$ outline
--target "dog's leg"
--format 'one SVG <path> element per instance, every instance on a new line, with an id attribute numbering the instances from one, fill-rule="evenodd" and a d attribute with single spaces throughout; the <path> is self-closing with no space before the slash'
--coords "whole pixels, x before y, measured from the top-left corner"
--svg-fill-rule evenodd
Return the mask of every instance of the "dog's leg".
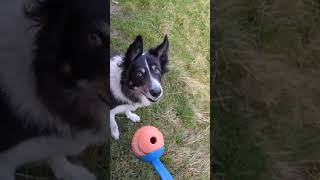
<path id="1" fill-rule="evenodd" d="M 132 121 L 133 122 L 139 122 L 140 121 L 140 117 L 136 114 L 131 112 L 132 111 L 125 111 L 126 117 Z"/>
<path id="2" fill-rule="evenodd" d="M 119 139 L 119 133 L 120 135 L 118 128 L 118 126 L 115 119 L 115 114 L 114 114 L 110 112 L 110 122 L 111 134 L 114 139 L 117 140 Z"/>
<path id="3" fill-rule="evenodd" d="M 15 167 L 8 164 L 9 163 L 4 160 L 5 159 L 0 158 L 0 179 L 3 180 L 15 180 Z"/>
<path id="4" fill-rule="evenodd" d="M 96 177 L 86 169 L 82 167 L 71 164 L 65 157 L 52 157 L 48 162 L 50 167 L 51 167 L 57 179 L 70 180 L 96 180 Z"/>

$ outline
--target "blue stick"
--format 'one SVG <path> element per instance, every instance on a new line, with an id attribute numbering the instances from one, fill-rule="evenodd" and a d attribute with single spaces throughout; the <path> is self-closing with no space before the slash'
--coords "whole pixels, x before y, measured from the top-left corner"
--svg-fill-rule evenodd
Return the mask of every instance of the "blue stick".
<path id="1" fill-rule="evenodd" d="M 164 152 L 164 148 L 160 148 L 160 149 L 153 152 L 145 156 L 140 158 L 141 160 L 152 164 L 160 176 L 162 180 L 174 180 L 174 179 L 169 172 L 165 167 L 160 160 L 160 158 L 163 154 Z"/>
<path id="2" fill-rule="evenodd" d="M 161 159 L 154 159 L 156 160 L 152 161 L 152 164 L 160 176 L 162 180 L 174 180 L 170 173 L 168 171 L 165 167 L 160 160 Z"/>

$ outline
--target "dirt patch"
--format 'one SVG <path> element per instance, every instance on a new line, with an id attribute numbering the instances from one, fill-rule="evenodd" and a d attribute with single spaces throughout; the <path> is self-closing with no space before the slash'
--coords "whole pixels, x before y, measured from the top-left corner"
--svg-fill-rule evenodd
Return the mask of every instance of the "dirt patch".
<path id="1" fill-rule="evenodd" d="M 120 34 L 121 33 L 115 30 L 114 29 L 111 33 L 111 36 L 116 37 L 114 36 L 119 36 Z"/>

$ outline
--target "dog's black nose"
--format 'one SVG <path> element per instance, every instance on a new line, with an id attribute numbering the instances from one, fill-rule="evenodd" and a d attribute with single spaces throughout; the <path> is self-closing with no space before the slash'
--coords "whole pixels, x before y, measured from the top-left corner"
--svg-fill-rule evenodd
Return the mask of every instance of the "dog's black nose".
<path id="1" fill-rule="evenodd" d="M 155 89 L 150 89 L 150 94 L 154 97 L 156 98 L 160 96 L 161 92 L 161 89 L 159 88 L 153 88 Z"/>

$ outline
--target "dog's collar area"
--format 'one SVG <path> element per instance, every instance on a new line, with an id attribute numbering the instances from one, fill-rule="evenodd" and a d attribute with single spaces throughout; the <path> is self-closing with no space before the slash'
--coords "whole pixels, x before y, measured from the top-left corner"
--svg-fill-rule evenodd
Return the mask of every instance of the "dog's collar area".
<path id="1" fill-rule="evenodd" d="M 103 101 L 107 106 L 108 104 L 106 98 L 100 94 L 98 94 L 99 99 Z"/>

